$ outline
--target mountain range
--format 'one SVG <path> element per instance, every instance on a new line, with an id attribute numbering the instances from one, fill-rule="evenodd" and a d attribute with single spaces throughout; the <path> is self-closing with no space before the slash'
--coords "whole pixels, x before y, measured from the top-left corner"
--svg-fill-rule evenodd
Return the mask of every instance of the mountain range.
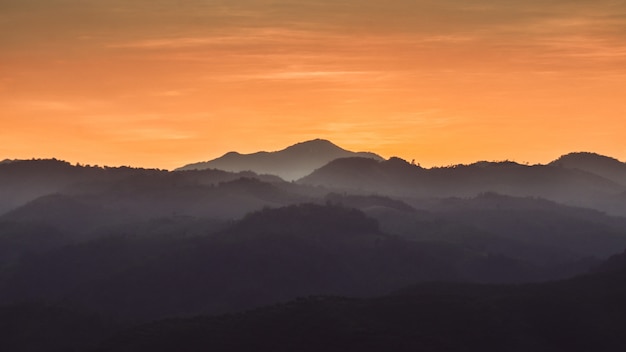
<path id="1" fill-rule="evenodd" d="M 102 352 L 171 351 L 205 351 L 209 349 L 235 351 L 345 351 L 349 350 L 370 351 L 392 350 L 397 351 L 435 350 L 440 351 L 590 351 L 619 351 L 625 343 L 626 315 L 625 254 L 618 254 L 600 265 L 592 272 L 566 280 L 520 285 L 503 285 L 464 283 L 425 283 L 410 285 L 377 297 L 308 296 L 235 314 L 170 318 L 138 323 L 104 319 L 90 312 L 59 304 L 31 302 L 0 306 L 0 346 L 11 351 L 82 351 Z"/>
<path id="2" fill-rule="evenodd" d="M 381 161 L 359 158 L 345 158 L 335 160 L 296 182 L 303 184 L 340 189 L 363 194 L 374 193 L 406 198 L 453 197 L 472 197 L 485 192 L 493 192 L 506 195 L 528 197 L 540 197 L 571 205 L 589 207 L 621 215 L 626 215 L 626 206 L 614 203 L 626 189 L 624 185 L 602 176 L 573 166 L 565 167 L 555 164 L 526 166 L 512 162 L 481 162 L 473 164 L 449 167 L 425 169 L 398 158 Z"/>
<path id="3" fill-rule="evenodd" d="M 279 152 L 232 156 L 243 171 L 211 169 L 171 171 L 151 169 L 73 165 L 59 160 L 16 160 L 0 163 L 0 351 L 96 351 L 225 350 L 432 350 L 451 351 L 474 350 L 607 350 L 624 342 L 624 286 L 626 235 L 626 191 L 623 162 L 593 153 L 571 153 L 545 165 L 524 165 L 512 162 L 487 162 L 427 169 L 400 159 L 350 153 L 325 140 L 303 142 Z M 243 163 L 244 158 L 273 160 L 265 170 Z"/>
<path id="4" fill-rule="evenodd" d="M 486 192 L 494 192 L 507 195 L 540 197 L 572 205 L 594 208 L 618 215 L 626 215 L 626 164 L 614 158 L 586 152 L 569 153 L 545 165 L 524 165 L 509 161 L 499 162 L 478 162 L 471 164 L 425 169 L 396 157 L 386 160 L 373 153 L 347 151 L 326 140 L 317 139 L 296 144 L 278 152 L 259 152 L 251 154 L 242 154 L 231 152 L 215 160 L 187 165 L 177 170 L 216 169 L 235 172 L 250 171 L 260 174 L 270 174 L 305 185 L 321 186 L 366 194 L 376 193 L 402 197 L 470 197 Z"/>
<path id="5" fill-rule="evenodd" d="M 298 179 L 307 175 L 316 169 L 335 159 L 350 157 L 361 157 L 376 160 L 383 160 L 383 158 L 371 152 L 352 152 L 339 147 L 327 140 L 316 139 L 295 144 L 282 150 L 274 152 L 267 152 L 263 151 L 250 154 L 242 154 L 235 152 L 230 152 L 214 160 L 190 164 L 177 169 L 176 171 L 210 169 L 219 169 L 232 172 L 252 171 L 258 174 L 270 174 L 279 176 L 284 179 L 290 181 Z"/>
<path id="6" fill-rule="evenodd" d="M 624 299 L 626 292 L 624 258 L 624 254 L 611 258 L 612 269 L 557 282 L 521 285 L 490 285 L 435 283 L 414 285 L 380 297 L 365 299 L 330 296 L 304 297 L 284 304 L 271 306 L 235 315 L 214 317 L 198 317 L 155 322 L 122 332 L 101 345 L 99 351 L 115 352 L 138 351 L 169 351 L 173 346 L 184 351 L 203 351 L 209 348 L 233 351 L 311 351 L 457 351 L 618 351 L 626 342 L 626 303 Z"/>

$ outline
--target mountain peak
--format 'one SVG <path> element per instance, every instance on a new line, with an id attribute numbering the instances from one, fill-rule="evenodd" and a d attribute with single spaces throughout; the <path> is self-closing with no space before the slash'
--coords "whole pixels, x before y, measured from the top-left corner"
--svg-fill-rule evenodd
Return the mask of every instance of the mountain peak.
<path id="1" fill-rule="evenodd" d="M 304 145 L 322 145 L 331 146 L 339 148 L 339 147 L 330 141 L 325 139 L 316 138 L 316 139 L 300 142 L 293 145 L 291 147 L 299 146 Z"/>
<path id="2" fill-rule="evenodd" d="M 618 163 L 623 164 L 618 160 L 614 158 L 591 152 L 574 152 L 563 155 L 556 160 L 551 163 L 553 164 L 574 162 L 597 162 Z"/>
<path id="3" fill-rule="evenodd" d="M 278 152 L 304 153 L 326 153 L 345 152 L 349 152 L 342 148 L 327 140 L 323 139 L 315 139 L 311 140 L 297 143 L 284 149 Z"/>
<path id="4" fill-rule="evenodd" d="M 590 152 L 574 152 L 562 156 L 549 165 L 571 169 L 576 169 L 598 175 L 619 184 L 626 185 L 626 164 L 614 158 Z"/>
<path id="5" fill-rule="evenodd" d="M 353 152 L 342 148 L 327 140 L 317 138 L 292 145 L 284 149 L 273 152 L 260 152 L 249 154 L 242 154 L 235 152 L 230 152 L 219 158 L 205 162 L 186 165 L 178 170 L 202 169 L 213 168 L 234 172 L 247 171 L 253 171 L 259 174 L 270 174 L 277 175 L 286 180 L 294 180 L 304 177 L 317 169 L 338 158 L 361 157 L 379 160 L 383 160 L 383 158 L 373 153 L 367 152 Z"/>

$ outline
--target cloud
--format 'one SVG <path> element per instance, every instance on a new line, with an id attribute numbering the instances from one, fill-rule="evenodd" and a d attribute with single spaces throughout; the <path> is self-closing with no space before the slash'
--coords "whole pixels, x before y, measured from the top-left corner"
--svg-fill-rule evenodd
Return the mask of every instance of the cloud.
<path id="1" fill-rule="evenodd" d="M 331 81 L 350 82 L 366 80 L 371 77 L 374 78 L 383 73 L 374 71 L 329 71 L 307 70 L 303 70 L 299 71 L 285 71 L 261 73 L 246 75 L 235 75 L 228 78 L 238 80 L 284 80 L 288 81 L 292 80 L 313 81 Z"/>
<path id="2" fill-rule="evenodd" d="M 615 131 L 623 124 L 623 84 L 626 73 L 626 2 L 610 0 L 584 1 L 558 0 L 393 0 L 182 0 L 178 1 L 118 0 L 96 1 L 74 0 L 0 0 L 0 85 L 3 127 L 45 119 L 50 128 L 63 119 L 66 139 L 79 138 L 108 141 L 150 140 L 161 137 L 174 141 L 205 138 L 195 147 L 203 151 L 207 140 L 227 144 L 244 132 L 249 149 L 260 134 L 277 141 L 287 135 L 321 135 L 339 141 L 349 138 L 375 143 L 416 143 L 416 135 L 425 140 L 462 138 L 470 125 L 477 129 L 499 129 L 502 140 L 515 139 L 517 131 L 508 132 L 494 121 L 504 116 L 528 121 L 528 129 L 545 129 L 545 121 L 598 117 L 592 128 Z M 196 118 L 191 113 L 211 115 Z"/>
<path id="3" fill-rule="evenodd" d="M 542 56 L 549 49 L 552 57 L 561 53 L 567 58 L 621 58 L 621 50 L 609 50 L 608 46 L 618 44 L 626 39 L 626 2 L 602 0 L 592 2 L 556 0 L 552 1 L 479 0 L 470 2 L 458 0 L 387 1 L 379 0 L 318 0 L 271 2 L 259 0 L 236 1 L 214 0 L 208 1 L 190 0 L 173 3 L 142 0 L 128 1 L 87 2 L 79 0 L 24 0 L 19 2 L 0 0 L 0 5 L 6 9 L 0 29 L 11 34 L 7 45 L 24 45 L 24 51 L 36 48 L 55 49 L 47 45 L 52 41 L 62 48 L 62 40 L 75 51 L 95 52 L 96 48 L 115 51 L 134 50 L 146 60 L 157 59 L 177 61 L 205 61 L 212 55 L 237 56 L 306 54 L 323 58 L 346 56 L 377 57 L 384 50 L 415 52 L 417 48 L 424 48 L 423 56 L 448 55 L 447 51 L 474 45 L 476 52 L 496 52 L 501 48 L 518 52 L 535 50 Z M 603 48 L 591 47 L 586 54 L 585 47 L 565 48 L 558 43 L 574 36 L 583 37 L 594 43 L 608 42 Z"/>
<path id="4" fill-rule="evenodd" d="M 197 125 L 190 125 L 189 122 L 196 120 L 205 120 L 209 118 L 206 114 L 178 114 L 174 115 L 170 114 L 112 113 L 114 114 L 81 114 L 75 118 L 73 124 L 82 128 L 90 133 L 101 137 L 105 135 L 107 139 L 118 142 L 133 141 L 164 140 L 183 140 L 192 139 L 197 136 Z"/>
<path id="5" fill-rule="evenodd" d="M 33 100 L 29 100 L 27 101 L 23 101 L 16 104 L 26 109 L 32 110 L 53 111 L 75 111 L 81 109 L 78 105 L 63 101 L 57 101 Z"/>
<path id="6" fill-rule="evenodd" d="M 158 91 L 153 93 L 154 96 L 161 97 L 180 97 L 188 95 L 197 90 L 193 89 L 177 89 L 179 90 L 174 89 L 176 90 L 172 90 Z"/>

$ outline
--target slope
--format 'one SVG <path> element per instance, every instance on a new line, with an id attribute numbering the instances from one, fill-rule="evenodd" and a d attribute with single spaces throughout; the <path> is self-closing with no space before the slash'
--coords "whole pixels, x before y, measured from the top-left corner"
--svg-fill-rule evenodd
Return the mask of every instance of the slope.
<path id="1" fill-rule="evenodd" d="M 259 174 L 270 174 L 277 175 L 286 180 L 291 181 L 302 177 L 335 159 L 356 156 L 368 158 L 375 160 L 382 160 L 381 156 L 366 152 L 353 152 L 345 150 L 326 140 L 316 139 L 293 145 L 282 150 L 274 152 L 259 152 L 251 154 L 242 154 L 235 152 L 230 152 L 219 158 L 210 161 L 191 164 L 182 167 L 177 170 L 208 169 L 212 168 L 235 172 L 251 170 Z"/>

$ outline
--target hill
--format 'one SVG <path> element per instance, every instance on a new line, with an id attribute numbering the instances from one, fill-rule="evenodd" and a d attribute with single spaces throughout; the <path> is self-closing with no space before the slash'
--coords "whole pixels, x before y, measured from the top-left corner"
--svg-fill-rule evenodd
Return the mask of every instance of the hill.
<path id="1" fill-rule="evenodd" d="M 253 178 L 272 183 L 285 183 L 279 177 L 268 175 L 259 176 L 251 172 L 234 173 L 217 170 L 174 172 L 163 170 L 122 167 L 107 167 L 72 165 L 64 161 L 53 159 L 22 160 L 0 165 L 0 215 L 22 206 L 40 197 L 57 194 L 73 196 L 90 196 L 110 198 L 125 198 L 132 201 L 131 194 L 144 198 L 152 196 L 161 196 L 169 192 L 171 196 L 169 200 L 191 194 L 193 189 L 207 189 L 223 183 L 243 178 Z"/>
<path id="2" fill-rule="evenodd" d="M 489 192 L 521 197 L 539 197 L 572 205 L 589 207 L 614 212 L 619 215 L 626 215 L 626 204 L 621 210 L 613 205 L 609 206 L 609 201 L 615 202 L 615 196 L 624 191 L 626 187 L 590 172 L 551 165 L 523 165 L 512 162 L 485 162 L 449 167 L 425 169 L 397 158 L 382 161 L 360 158 L 345 158 L 335 160 L 296 182 L 301 184 L 326 187 L 332 189 L 364 194 L 381 194 L 406 198 L 459 197 L 473 197 L 479 194 Z"/>
<path id="3" fill-rule="evenodd" d="M 11 304 L 27 299 L 69 303 L 102 314 L 122 319 L 141 320 L 186 315 L 232 312 L 310 295 L 345 295 L 362 297 L 383 294 L 416 282 L 434 281 L 520 282 L 562 277 L 560 273 L 540 267 L 529 261 L 518 260 L 453 243 L 412 240 L 387 234 L 379 230 L 378 222 L 358 210 L 331 205 L 301 204 L 252 213 L 224 229 L 209 222 L 164 220 L 147 232 L 135 226 L 111 227 L 112 235 L 25 257 L 6 269 L 4 280 L 0 275 L 0 303 Z"/>
<path id="4" fill-rule="evenodd" d="M 577 153 L 572 153 L 562 156 L 550 164 L 556 166 L 572 169 L 577 169 L 596 174 L 626 187 L 626 164 L 614 158 L 593 153 L 585 152 L 579 152 Z"/>
<path id="5" fill-rule="evenodd" d="M 561 350 L 592 349 L 607 350 L 623 342 L 615 331 L 623 332 L 624 257 L 617 256 L 600 266 L 601 261 L 626 247 L 626 219 L 597 210 L 610 205 L 615 213 L 626 212 L 626 187 L 588 169 L 553 164 L 528 166 L 510 162 L 483 162 L 452 167 L 425 169 L 400 159 L 341 158 L 333 160 L 297 182 L 286 182 L 277 176 L 211 169 L 175 171 L 71 165 L 59 160 L 14 161 L 0 164 L 0 328 L 0 350 L 22 351 L 89 350 L 105 338 L 110 341 L 100 346 L 104 351 L 147 350 L 189 350 L 213 348 L 228 350 L 383 350 Z M 593 275 L 548 283 L 588 272 L 596 267 Z M 126 330 L 111 340 L 111 333 Z"/>
<path id="6" fill-rule="evenodd" d="M 361 299 L 334 297 L 311 297 L 235 315 L 166 320 L 130 329 L 103 343 L 98 351 L 103 352 L 184 350 L 190 352 L 210 349 L 236 351 L 379 351 L 383 350 L 398 351 L 585 351 L 593 350 L 619 351 L 626 342 L 626 285 L 624 279 L 626 271 L 623 267 L 615 271 L 584 276 L 568 280 L 541 284 L 509 285 L 444 284 L 438 283 L 416 285 L 379 298 Z"/>
<path id="7" fill-rule="evenodd" d="M 282 150 L 274 152 L 259 152 L 251 154 L 242 154 L 235 152 L 230 152 L 219 158 L 210 161 L 191 164 L 182 167 L 176 170 L 213 169 L 218 169 L 233 172 L 252 171 L 258 174 L 268 174 L 277 175 L 284 179 L 289 181 L 301 178 L 316 169 L 335 159 L 355 156 L 379 160 L 383 160 L 379 155 L 366 152 L 354 152 L 343 149 L 326 140 L 316 139 L 293 145 Z"/>

